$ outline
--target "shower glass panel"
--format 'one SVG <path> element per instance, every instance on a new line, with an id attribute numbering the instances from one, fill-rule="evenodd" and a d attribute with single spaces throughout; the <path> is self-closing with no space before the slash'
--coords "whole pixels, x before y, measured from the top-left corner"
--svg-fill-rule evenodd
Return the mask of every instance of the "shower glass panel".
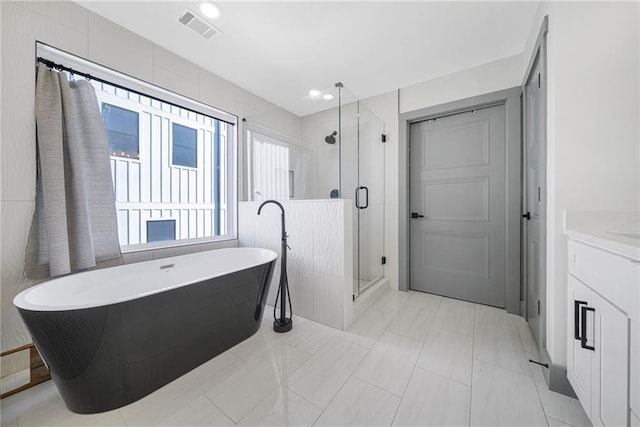
<path id="1" fill-rule="evenodd" d="M 384 272 L 382 261 L 384 254 L 384 176 L 385 170 L 384 145 L 382 141 L 382 134 L 384 134 L 384 123 L 367 108 L 361 101 L 359 107 L 359 144 L 358 191 L 357 204 L 360 208 L 356 209 L 358 217 L 357 225 L 358 231 L 358 258 L 357 269 L 359 277 L 357 295 L 383 276 Z"/>
<path id="2" fill-rule="evenodd" d="M 384 145 L 381 138 L 384 131 L 384 122 L 372 112 L 364 103 L 360 101 L 343 87 L 340 96 L 340 139 L 342 146 L 340 169 L 342 198 L 351 200 L 353 208 L 353 247 L 354 271 L 353 292 L 354 298 L 358 297 L 370 286 L 383 276 L 384 272 L 382 262 L 384 254 L 384 176 L 385 168 Z"/>

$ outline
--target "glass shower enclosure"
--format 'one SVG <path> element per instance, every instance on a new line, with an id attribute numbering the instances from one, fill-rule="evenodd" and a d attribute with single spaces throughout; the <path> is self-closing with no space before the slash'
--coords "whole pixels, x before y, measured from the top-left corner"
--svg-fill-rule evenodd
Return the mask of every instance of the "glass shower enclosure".
<path id="1" fill-rule="evenodd" d="M 385 184 L 384 180 L 385 170 L 385 123 L 366 106 L 344 87 L 337 86 L 339 104 L 338 111 L 339 120 L 337 140 L 340 145 L 339 173 L 341 198 L 351 200 L 353 211 L 353 251 L 354 269 L 353 290 L 354 300 L 368 288 L 384 276 L 384 241 L 385 225 L 384 216 Z"/>

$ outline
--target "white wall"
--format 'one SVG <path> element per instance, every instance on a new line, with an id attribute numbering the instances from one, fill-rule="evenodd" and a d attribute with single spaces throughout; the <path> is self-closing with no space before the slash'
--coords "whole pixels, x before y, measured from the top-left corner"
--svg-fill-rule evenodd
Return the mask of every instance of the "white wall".
<path id="1" fill-rule="evenodd" d="M 400 90 L 399 107 L 399 112 L 404 113 L 484 94 L 493 92 L 521 85 L 523 69 L 523 54 L 516 55 L 464 70 L 407 87 Z"/>
<path id="2" fill-rule="evenodd" d="M 257 123 L 298 140 L 301 136 L 301 122 L 300 118 L 144 39 L 70 1 L 52 2 L 3 2 L 1 4 L 2 58 L 1 71 L 2 101 L 1 132 L 1 224 L 0 249 L 2 254 L 0 275 L 2 335 L 0 346 L 2 351 L 18 347 L 31 341 L 10 301 L 17 293 L 34 283 L 24 278 L 23 267 L 24 253 L 34 206 L 36 173 L 34 104 L 35 90 L 35 41 L 40 41 L 82 57 L 235 114 L 251 123 Z M 170 248 L 127 254 L 125 258 L 127 262 L 141 261 L 236 244 L 237 242 Z M 237 134 L 243 138 L 242 121 Z M 245 176 L 240 170 L 239 177 Z"/>
<path id="3" fill-rule="evenodd" d="M 547 292 L 547 348 L 553 363 L 566 366 L 566 314 L 567 240 L 562 234 L 562 219 L 564 210 L 640 210 L 640 85 L 639 4 L 635 2 L 543 2 L 540 6 L 526 46 L 525 59 L 530 57 L 544 15 L 549 14 L 548 53 L 548 92 L 547 161 L 548 165 Z"/>

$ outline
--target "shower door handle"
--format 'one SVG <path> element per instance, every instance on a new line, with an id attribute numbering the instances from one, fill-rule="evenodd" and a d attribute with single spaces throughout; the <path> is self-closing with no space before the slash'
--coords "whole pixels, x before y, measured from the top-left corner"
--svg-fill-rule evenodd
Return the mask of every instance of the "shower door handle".
<path id="1" fill-rule="evenodd" d="M 355 195 L 355 204 L 357 209 L 364 209 L 368 208 L 369 202 L 369 197 L 368 188 L 365 186 L 361 186 L 356 188 Z M 366 198 L 365 204 L 364 206 L 360 206 L 359 195 L 360 190 L 365 190 L 365 194 Z"/>

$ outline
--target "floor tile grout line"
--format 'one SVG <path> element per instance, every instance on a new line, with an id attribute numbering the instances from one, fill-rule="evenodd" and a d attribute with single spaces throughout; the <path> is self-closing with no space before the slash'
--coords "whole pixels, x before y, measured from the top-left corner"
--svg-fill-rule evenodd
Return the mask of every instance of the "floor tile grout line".
<path id="1" fill-rule="evenodd" d="M 406 393 L 406 391 L 415 373 L 416 368 L 421 356 L 432 328 L 434 324 L 435 318 L 442 304 L 442 297 L 439 298 L 438 304 L 436 308 L 434 317 L 431 322 L 428 329 L 427 334 L 423 342 L 419 353 L 414 364 L 412 371 L 409 377 L 409 380 L 405 386 L 401 397 L 400 398 L 400 402 L 397 407 L 391 422 L 391 425 L 393 425 L 397 416 L 398 412 Z"/>
<path id="2" fill-rule="evenodd" d="M 535 381 L 534 374 L 532 370 L 534 367 L 528 361 L 528 357 L 519 328 L 515 324 L 515 319 L 510 319 L 514 324 L 516 328 L 516 332 L 523 354 L 530 376 L 519 372 L 517 374 L 529 377 L 532 381 L 540 404 L 541 409 L 548 427 L 548 421 L 547 416 L 538 387 Z M 510 369 L 477 359 L 473 358 L 473 359 L 504 370 L 514 373 L 517 373 Z"/>
<path id="3" fill-rule="evenodd" d="M 437 376 L 447 380 L 451 381 L 468 388 L 471 389 L 471 385 L 470 384 L 466 384 L 460 381 L 443 374 L 431 370 L 420 366 L 416 366 L 415 368 L 426 372 Z"/>
<path id="4" fill-rule="evenodd" d="M 311 359 L 311 356 L 301 350 L 297 349 L 293 346 L 285 342 L 281 344 L 292 348 L 303 353 L 309 357 L 295 369 L 286 376 L 282 376 L 278 375 L 277 378 L 278 381 L 276 386 L 271 389 L 268 394 L 255 405 L 250 408 L 236 423 L 233 418 L 223 410 L 220 408 L 210 399 L 204 394 L 202 395 L 206 398 L 219 409 L 228 418 L 235 424 L 239 422 L 245 417 L 259 406 L 264 400 L 268 398 L 271 392 L 282 386 L 285 381 Z M 255 360 L 251 363 L 262 363 L 262 361 Z M 217 385 L 210 390 L 205 393 L 207 393 L 217 387 Z M 245 361 L 235 354 L 233 354 L 241 360 Z M 248 365 L 252 364 L 249 362 L 244 362 Z M 275 345 L 270 347 L 270 349 L 276 346 Z M 231 378 L 232 375 L 226 378 Z"/>
<path id="5" fill-rule="evenodd" d="M 314 407 L 321 411 L 322 414 L 323 410 L 323 409 L 319 407 L 315 404 L 307 399 L 303 396 L 298 393 L 285 385 L 283 385 L 279 386 L 287 390 L 300 398 Z"/>
<path id="6" fill-rule="evenodd" d="M 533 379 L 532 376 L 522 372 L 516 371 L 512 369 L 489 362 L 475 357 L 473 357 L 473 360 L 490 366 L 496 368 L 506 371 L 512 374 L 516 374 L 525 377 Z"/>
<path id="7" fill-rule="evenodd" d="M 527 374 L 527 372 L 531 373 L 529 368 L 528 368 L 530 364 L 526 353 L 523 346 L 518 332 L 505 329 L 501 328 L 497 328 L 492 326 L 483 326 L 485 330 L 489 329 L 495 331 L 505 331 L 513 333 L 517 336 L 517 341 L 516 345 L 522 350 L 523 362 L 527 367 L 526 372 L 519 371 L 515 371 L 514 369 L 498 365 L 481 359 L 474 356 L 474 359 L 490 365 L 495 366 L 514 372 L 527 376 L 532 376 Z M 475 332 L 474 334 L 474 344 L 475 342 Z M 474 333 L 475 331 L 475 324 L 474 326 Z"/>
<path id="8" fill-rule="evenodd" d="M 540 406 L 545 417 L 545 419 L 548 425 L 548 421 L 547 419 L 549 416 L 546 409 L 545 408 L 540 391 L 534 377 L 535 373 L 531 371 L 532 375 L 532 379 L 534 387 L 536 391 L 536 395 L 537 395 L 539 400 Z M 542 367 L 532 366 L 530 366 L 530 370 L 537 368 L 542 369 Z"/>
<path id="9" fill-rule="evenodd" d="M 128 427 L 129 425 L 129 424 L 124 416 L 121 411 L 119 407 L 118 409 L 118 413 L 124 424 L 124 425 Z M 18 425 L 19 427 L 19 424 Z"/>
<path id="10" fill-rule="evenodd" d="M 206 399 L 216 408 L 230 421 L 235 425 L 243 419 L 248 413 L 243 416 L 238 422 L 236 422 L 225 412 L 217 405 L 207 396 L 205 394 L 201 394 L 201 396 L 202 396 Z M 249 413 L 254 409 L 256 408 L 252 408 L 252 409 Z M 261 400 L 260 403 L 262 402 Z"/>
<path id="11" fill-rule="evenodd" d="M 350 378 L 353 377 L 356 379 L 366 383 L 388 394 L 392 396 L 399 397 L 397 398 L 402 399 L 402 397 L 390 391 L 385 389 L 382 387 L 371 382 L 366 379 L 359 377 L 356 373 L 352 374 Z"/>
<path id="12" fill-rule="evenodd" d="M 352 335 L 357 336 L 361 338 L 370 339 L 374 341 L 371 348 L 375 345 L 380 338 L 387 330 L 389 326 L 408 302 L 410 298 L 410 295 L 403 304 L 400 305 L 393 316 L 384 326 L 384 328 L 380 334 L 374 338 L 370 338 L 355 334 L 356 333 L 351 333 Z M 381 301 L 384 295 L 382 295 L 375 303 Z M 364 346 L 353 340 L 349 340 L 357 344 Z M 367 311 L 372 308 L 376 304 L 374 303 Z M 364 313 L 363 313 L 360 318 L 364 318 Z M 349 330 L 342 332 L 349 333 Z M 349 329 L 354 325 L 352 324 Z M 350 338 L 345 338 L 348 339 Z"/>
<path id="13" fill-rule="evenodd" d="M 366 358 L 373 348 L 377 342 L 377 341 L 369 348 L 367 348 L 367 351 L 357 364 L 352 370 L 338 390 L 332 397 L 316 420 L 313 422 L 312 426 L 320 419 L 326 410 L 332 403 L 342 390 L 348 381 L 353 377 L 355 372 Z M 359 345 L 356 343 L 350 342 L 350 344 L 355 345 Z M 362 347 L 364 346 L 359 346 Z"/>
<path id="14" fill-rule="evenodd" d="M 405 303 L 398 311 L 394 317 L 387 325 L 384 332 L 392 334 L 401 337 L 405 338 L 410 339 L 416 342 L 420 342 L 414 338 L 405 335 L 401 335 L 397 333 L 389 331 L 389 328 L 400 314 L 401 310 L 411 301 L 412 297 L 415 293 L 411 291 L 411 294 Z M 443 297 L 439 297 L 438 304 L 435 311 L 436 312 L 433 317 L 430 321 L 429 328 L 427 328 L 427 332 L 424 337 L 421 341 L 424 343 L 434 322 L 436 315 Z"/>
<path id="15" fill-rule="evenodd" d="M 396 319 L 400 314 L 402 310 L 409 302 L 412 297 L 412 295 L 409 295 L 405 302 L 398 310 L 394 316 L 388 323 L 385 328 L 383 332 L 387 332 L 390 326 Z"/>
<path id="16" fill-rule="evenodd" d="M 381 336 L 379 337 L 381 337 L 385 334 L 393 335 L 395 337 L 411 341 L 422 345 L 426 340 L 426 335 L 425 338 L 421 340 L 417 340 L 411 337 L 403 336 L 405 335 L 400 335 L 394 332 L 391 332 L 387 330 L 385 330 Z M 429 326 L 429 330 L 430 328 L 432 326 Z"/>

